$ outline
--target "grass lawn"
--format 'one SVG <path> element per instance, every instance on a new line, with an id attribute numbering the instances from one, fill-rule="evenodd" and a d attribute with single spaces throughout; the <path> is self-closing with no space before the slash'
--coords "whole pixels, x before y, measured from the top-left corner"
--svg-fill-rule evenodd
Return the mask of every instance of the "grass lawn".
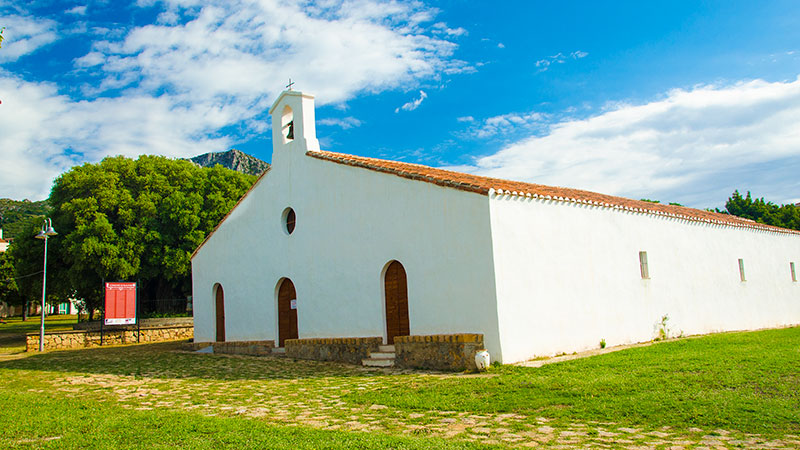
<path id="1" fill-rule="evenodd" d="M 420 448 L 506 448 L 526 445 L 574 447 L 579 446 L 620 448 L 676 446 L 800 448 L 800 327 L 682 339 L 536 368 L 502 366 L 480 375 L 371 370 L 346 365 L 287 359 L 200 354 L 182 351 L 180 343 L 167 343 L 0 356 L 0 448 Z"/>
<path id="2" fill-rule="evenodd" d="M 0 354 L 7 353 L 19 353 L 25 351 L 25 334 L 37 332 L 40 330 L 40 316 L 31 316 L 28 320 L 23 322 L 21 317 L 12 317 L 1 319 L 6 324 L 0 324 Z M 58 331 L 71 330 L 73 325 L 77 323 L 77 315 L 52 315 L 45 318 L 45 328 L 46 332 L 53 331 Z"/>

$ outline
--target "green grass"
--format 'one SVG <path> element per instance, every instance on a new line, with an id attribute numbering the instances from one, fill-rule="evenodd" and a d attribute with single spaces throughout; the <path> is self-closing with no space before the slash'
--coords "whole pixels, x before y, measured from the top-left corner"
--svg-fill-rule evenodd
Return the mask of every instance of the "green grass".
<path id="1" fill-rule="evenodd" d="M 22 317 L 12 317 L 1 319 L 5 323 L 0 325 L 0 353 L 19 353 L 25 351 L 25 334 L 37 332 L 40 330 L 40 316 L 32 316 L 26 321 L 22 321 Z M 77 315 L 52 315 L 45 318 L 45 332 L 71 330 L 73 325 L 77 323 Z"/>
<path id="2" fill-rule="evenodd" d="M 411 449 L 441 448 L 445 449 L 478 448 L 476 444 L 455 443 L 436 438 L 406 438 L 381 434 L 318 430 L 308 427 L 278 427 L 264 422 L 222 417 L 206 417 L 196 414 L 168 411 L 150 412 L 125 410 L 116 406 L 83 399 L 61 399 L 53 395 L 40 395 L 23 392 L 10 392 L 6 401 L 12 404 L 27 405 L 25 409 L 13 408 L 2 413 L 3 428 L 0 432 L 0 441 L 4 448 L 103 449 L 168 449 L 181 448 L 204 449 L 234 448 L 307 449 L 371 449 L 378 448 Z"/>
<path id="3" fill-rule="evenodd" d="M 536 368 L 500 366 L 483 375 L 385 372 L 339 364 L 287 359 L 200 354 L 182 351 L 180 343 L 168 343 L 100 348 L 0 357 L 0 448 L 409 448 L 486 448 L 486 442 L 505 447 L 538 442 L 546 446 L 658 446 L 671 441 L 714 447 L 714 439 L 731 446 L 800 446 L 800 374 L 800 327 L 786 329 L 726 334 L 677 340 Z"/>
<path id="4" fill-rule="evenodd" d="M 623 424 L 686 429 L 691 427 L 730 428 L 750 433 L 762 433 L 775 436 L 800 433 L 800 327 L 746 333 L 729 333 L 669 341 L 599 356 L 544 366 L 537 369 L 507 366 L 494 371 L 501 376 L 487 379 L 445 379 L 377 390 L 368 397 L 353 394 L 348 400 L 354 402 L 376 402 L 400 408 L 449 410 L 494 413 L 536 414 L 568 421 L 611 421 Z"/>

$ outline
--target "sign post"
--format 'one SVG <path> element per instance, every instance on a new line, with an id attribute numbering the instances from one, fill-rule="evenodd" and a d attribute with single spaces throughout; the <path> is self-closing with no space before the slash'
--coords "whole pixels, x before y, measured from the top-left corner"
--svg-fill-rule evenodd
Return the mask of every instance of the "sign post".
<path id="1" fill-rule="evenodd" d="M 137 291 L 137 282 L 105 282 L 105 303 L 103 320 L 101 326 L 116 325 L 125 325 L 138 324 Z M 101 346 L 102 344 L 102 327 L 101 329 Z M 139 334 L 137 331 L 137 341 L 139 341 Z"/>

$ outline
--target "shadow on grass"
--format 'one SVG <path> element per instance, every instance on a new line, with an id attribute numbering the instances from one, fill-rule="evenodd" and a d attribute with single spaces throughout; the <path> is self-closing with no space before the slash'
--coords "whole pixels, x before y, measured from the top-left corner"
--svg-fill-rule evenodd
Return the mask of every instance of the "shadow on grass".
<path id="1" fill-rule="evenodd" d="M 20 317 L 9 317 L 2 320 L 7 323 L 0 324 L 0 336 L 15 335 L 24 337 L 25 333 L 34 333 L 39 331 L 40 327 L 40 320 L 38 316 L 32 316 L 26 321 L 22 321 Z M 73 326 L 77 323 L 77 316 L 73 315 L 56 315 L 54 316 L 48 316 L 45 321 L 45 328 L 49 331 L 54 331 L 71 330 Z"/>
<path id="2" fill-rule="evenodd" d="M 361 377 L 372 376 L 381 372 L 368 371 L 360 367 L 336 363 L 299 360 L 282 357 L 261 357 L 226 355 L 200 354 L 184 350 L 185 341 L 56 351 L 40 354 L 35 354 L 20 359 L 0 361 L 0 370 L 5 369 L 123 375 L 151 378 L 193 378 L 223 380 L 263 380 L 335 377 Z"/>
<path id="3" fill-rule="evenodd" d="M 25 346 L 26 339 L 24 334 L 8 334 L 6 335 L 0 334 L 0 347 L 4 347 Z"/>

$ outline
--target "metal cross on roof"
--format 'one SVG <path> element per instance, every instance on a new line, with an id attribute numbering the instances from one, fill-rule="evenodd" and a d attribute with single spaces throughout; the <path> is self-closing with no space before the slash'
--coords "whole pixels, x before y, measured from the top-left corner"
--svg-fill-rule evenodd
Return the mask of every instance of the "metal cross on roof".
<path id="1" fill-rule="evenodd" d="M 295 83 L 290 79 L 292 78 L 289 78 L 289 82 L 287 86 L 285 86 L 289 89 L 287 90 L 292 90 L 292 87 Z"/>

